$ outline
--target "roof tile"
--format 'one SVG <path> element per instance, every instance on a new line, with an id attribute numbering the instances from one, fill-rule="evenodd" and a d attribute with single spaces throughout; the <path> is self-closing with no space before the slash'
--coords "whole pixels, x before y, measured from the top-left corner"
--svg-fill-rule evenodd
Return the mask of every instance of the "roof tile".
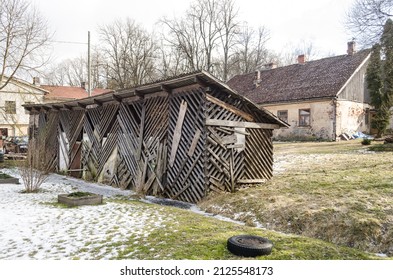
<path id="1" fill-rule="evenodd" d="M 334 97 L 355 71 L 369 55 L 371 50 L 367 49 L 358 52 L 353 55 L 344 55 L 326 58 L 307 62 L 304 64 L 295 64 L 269 70 L 263 70 L 260 72 L 261 82 L 259 86 L 255 88 L 254 81 L 255 73 L 251 73 L 242 75 L 237 75 L 228 81 L 228 85 L 242 95 L 257 103 L 274 103 L 319 98 Z"/>

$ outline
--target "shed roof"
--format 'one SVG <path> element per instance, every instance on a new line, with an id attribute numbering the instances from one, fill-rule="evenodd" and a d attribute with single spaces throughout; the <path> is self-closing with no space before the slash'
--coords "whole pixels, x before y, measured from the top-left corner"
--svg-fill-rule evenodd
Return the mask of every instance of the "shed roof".
<path id="1" fill-rule="evenodd" d="M 145 95 L 164 91 L 169 93 L 174 89 L 198 84 L 204 87 L 209 87 L 214 86 L 227 93 L 236 99 L 239 99 L 246 103 L 253 113 L 262 117 L 267 123 L 276 124 L 282 127 L 286 127 L 289 126 L 266 109 L 260 108 L 255 104 L 245 97 L 240 95 L 226 84 L 220 81 L 209 73 L 204 71 L 199 71 L 164 80 L 157 81 L 153 83 L 143 85 L 130 89 L 126 89 L 103 94 L 81 99 L 62 102 L 39 104 L 27 104 L 23 105 L 27 110 L 56 109 L 63 109 L 84 108 L 91 105 L 102 105 L 111 102 L 118 102 L 132 98 L 141 98 Z"/>
<path id="2" fill-rule="evenodd" d="M 254 86 L 255 73 L 251 73 L 242 75 L 238 75 L 228 81 L 228 85 L 236 90 L 241 94 L 258 104 L 263 104 L 287 102 L 311 99 L 328 98 L 335 97 L 352 75 L 362 64 L 369 56 L 371 50 L 367 49 L 358 52 L 352 55 L 343 55 L 325 58 L 307 62 L 303 64 L 296 64 L 268 70 L 262 70 L 260 73 L 260 83 L 258 87 Z"/>

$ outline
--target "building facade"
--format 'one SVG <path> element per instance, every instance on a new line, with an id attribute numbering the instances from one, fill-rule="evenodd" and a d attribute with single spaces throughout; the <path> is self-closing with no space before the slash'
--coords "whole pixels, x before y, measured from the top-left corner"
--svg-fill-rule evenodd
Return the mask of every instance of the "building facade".
<path id="1" fill-rule="evenodd" d="M 227 83 L 238 92 L 274 114 L 289 124 L 289 128 L 275 130 L 274 138 L 278 140 L 335 140 L 344 134 L 351 135 L 357 132 L 371 133 L 370 116 L 370 101 L 365 82 L 365 76 L 370 54 L 370 50 L 355 51 L 353 42 L 349 42 L 347 54 L 313 61 L 305 61 L 304 56 L 299 56 L 297 64 L 271 69 L 262 69 L 249 74 L 235 76 Z"/>

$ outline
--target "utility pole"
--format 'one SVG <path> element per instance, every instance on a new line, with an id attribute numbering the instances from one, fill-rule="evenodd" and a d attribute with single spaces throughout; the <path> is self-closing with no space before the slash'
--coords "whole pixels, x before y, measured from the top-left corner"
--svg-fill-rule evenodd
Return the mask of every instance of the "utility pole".
<path id="1" fill-rule="evenodd" d="M 88 95 L 90 98 L 91 94 L 91 55 L 90 50 L 91 46 L 90 41 L 90 31 L 88 31 L 88 86 L 87 84 L 88 88 Z"/>

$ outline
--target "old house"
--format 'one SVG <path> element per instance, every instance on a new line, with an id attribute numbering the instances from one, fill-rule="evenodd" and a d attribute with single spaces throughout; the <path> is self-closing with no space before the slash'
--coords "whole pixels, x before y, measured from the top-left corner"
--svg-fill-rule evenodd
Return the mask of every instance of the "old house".
<path id="1" fill-rule="evenodd" d="M 273 155 L 272 136 L 273 130 L 287 125 L 265 109 L 261 109 L 206 72 L 198 72 L 133 88 L 77 100 L 57 103 L 28 105 L 24 107 L 30 111 L 32 138 L 38 140 L 43 146 L 47 163 L 52 170 L 67 172 L 74 176 L 107 183 L 123 188 L 132 188 L 149 195 L 160 196 L 190 202 L 199 202 L 209 191 L 234 191 L 244 184 L 260 183 L 272 177 Z"/>
<path id="2" fill-rule="evenodd" d="M 8 84 L 0 91 L 0 134 L 5 137 L 12 136 L 23 136 L 28 134 L 29 120 L 29 113 L 21 106 L 24 104 L 34 104 L 51 103 L 59 101 L 63 101 L 74 100 L 88 97 L 88 94 L 82 82 L 81 87 L 40 85 L 40 79 L 35 77 L 31 83 L 13 77 Z M 112 91 L 106 89 L 93 89 L 92 94 L 93 96 Z"/>
<path id="3" fill-rule="evenodd" d="M 5 137 L 10 136 L 18 136 L 27 135 L 27 132 L 29 124 L 29 114 L 22 106 L 23 104 L 36 103 L 43 103 L 45 94 L 47 94 L 47 91 L 35 85 L 13 77 L 5 87 L 0 90 L 0 134 Z M 0 82 L 4 84 L 5 80 Z"/>
<path id="4" fill-rule="evenodd" d="M 365 83 L 365 74 L 371 50 L 363 50 L 356 52 L 354 42 L 349 42 L 347 54 L 343 55 L 325 58 L 313 61 L 307 61 L 304 55 L 299 55 L 297 64 L 276 68 L 272 65 L 264 69 L 260 69 L 254 73 L 235 76 L 229 81 L 228 85 L 263 108 L 268 110 L 290 125 L 289 129 L 279 129 L 274 132 L 274 139 L 321 139 L 336 140 L 341 135 L 345 133 L 349 135 L 358 132 L 370 133 L 370 112 L 369 97 Z"/>

